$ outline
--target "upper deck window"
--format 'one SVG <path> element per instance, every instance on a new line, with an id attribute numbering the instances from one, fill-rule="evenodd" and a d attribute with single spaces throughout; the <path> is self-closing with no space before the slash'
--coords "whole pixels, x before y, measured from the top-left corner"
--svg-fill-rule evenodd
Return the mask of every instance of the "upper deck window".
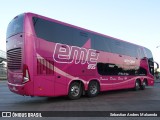
<path id="1" fill-rule="evenodd" d="M 9 24 L 7 30 L 7 38 L 17 34 L 23 32 L 23 26 L 24 18 L 24 14 L 22 14 L 20 15 L 15 17 Z"/>
<path id="2" fill-rule="evenodd" d="M 37 36 L 39 38 L 46 40 L 50 42 L 60 43 L 69 45 L 82 47 L 87 41 L 89 39 L 89 35 L 86 33 L 80 30 L 70 27 L 69 26 L 54 22 L 46 20 L 41 18 L 33 17 L 32 22 L 33 20 L 34 29 Z"/>
<path id="3" fill-rule="evenodd" d="M 149 49 L 145 48 L 146 56 L 149 60 L 153 61 L 153 57 L 151 51 Z"/>

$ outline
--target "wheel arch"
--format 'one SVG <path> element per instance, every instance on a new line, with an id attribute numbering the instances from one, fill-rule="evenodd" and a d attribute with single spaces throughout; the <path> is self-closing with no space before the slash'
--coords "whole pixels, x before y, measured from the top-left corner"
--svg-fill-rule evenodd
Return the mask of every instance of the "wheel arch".
<path id="1" fill-rule="evenodd" d="M 85 89 L 85 82 L 84 84 L 83 80 L 77 79 L 74 80 L 70 81 L 67 88 L 67 95 L 69 93 L 69 89 L 71 84 L 75 82 L 77 82 L 81 84 L 83 92 Z"/>

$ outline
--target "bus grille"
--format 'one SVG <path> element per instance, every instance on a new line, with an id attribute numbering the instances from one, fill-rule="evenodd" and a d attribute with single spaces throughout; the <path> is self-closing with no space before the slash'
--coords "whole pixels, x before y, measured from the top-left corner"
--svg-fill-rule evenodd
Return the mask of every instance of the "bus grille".
<path id="1" fill-rule="evenodd" d="M 20 48 L 14 48 L 16 49 L 12 49 L 8 51 L 7 52 L 7 63 L 8 69 L 15 70 L 21 69 L 22 57 L 22 49 Z"/>

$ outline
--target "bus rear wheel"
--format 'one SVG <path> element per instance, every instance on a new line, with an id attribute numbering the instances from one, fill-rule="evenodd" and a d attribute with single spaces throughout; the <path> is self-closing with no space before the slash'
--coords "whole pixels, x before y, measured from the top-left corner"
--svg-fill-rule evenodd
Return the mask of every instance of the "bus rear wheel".
<path id="1" fill-rule="evenodd" d="M 91 81 L 88 86 L 88 92 L 87 90 L 88 97 L 93 97 L 97 96 L 100 90 L 99 83 L 96 81 Z"/>
<path id="2" fill-rule="evenodd" d="M 80 82 L 74 82 L 70 84 L 69 91 L 68 95 L 69 99 L 73 100 L 78 99 L 81 97 L 82 93 L 82 87 Z"/>
<path id="3" fill-rule="evenodd" d="M 137 91 L 140 89 L 140 82 L 137 80 L 136 79 L 134 90 Z"/>

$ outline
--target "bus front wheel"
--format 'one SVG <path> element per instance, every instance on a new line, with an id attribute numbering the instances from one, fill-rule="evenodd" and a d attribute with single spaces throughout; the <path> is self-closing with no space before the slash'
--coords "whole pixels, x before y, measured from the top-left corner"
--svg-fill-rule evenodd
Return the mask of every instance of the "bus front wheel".
<path id="1" fill-rule="evenodd" d="M 82 86 L 80 82 L 74 82 L 70 84 L 69 91 L 68 95 L 69 99 L 73 100 L 78 99 L 81 97 L 82 93 Z"/>

